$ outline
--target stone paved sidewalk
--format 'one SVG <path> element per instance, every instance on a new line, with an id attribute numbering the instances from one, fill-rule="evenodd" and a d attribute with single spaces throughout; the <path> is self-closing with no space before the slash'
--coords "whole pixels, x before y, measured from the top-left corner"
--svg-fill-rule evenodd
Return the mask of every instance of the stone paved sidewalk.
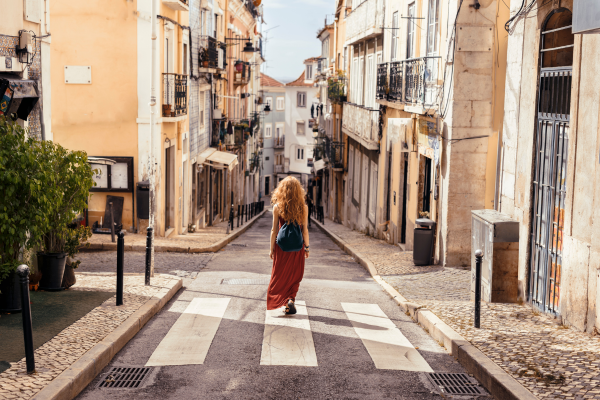
<path id="1" fill-rule="evenodd" d="M 25 359 L 13 364 L 10 368 L 0 374 L 0 399 L 29 399 L 42 389 L 85 354 L 90 349 L 118 327 L 153 296 L 165 290 L 171 289 L 179 282 L 179 278 L 165 275 L 159 275 L 152 278 L 151 286 L 144 286 L 144 276 L 132 275 L 125 275 L 124 280 L 124 305 L 116 308 L 114 296 L 65 329 L 56 336 L 35 350 L 36 374 L 26 375 Z M 104 274 L 77 274 L 77 284 L 68 290 L 107 291 L 115 292 L 115 276 Z"/>
<path id="2" fill-rule="evenodd" d="M 227 235 L 227 221 L 217 223 L 213 226 L 198 230 L 193 233 L 188 233 L 184 235 L 175 235 L 168 238 L 160 237 L 155 237 L 154 240 L 155 251 L 194 253 L 195 252 L 208 252 L 216 250 L 209 247 L 216 245 L 223 240 L 240 232 L 255 220 L 256 216 L 251 220 L 250 218 L 242 224 L 237 228 L 237 218 L 234 219 L 235 228 Z M 112 243 L 110 234 L 94 234 L 89 241 L 89 246 L 83 250 L 112 250 L 116 249 L 116 238 L 114 243 Z M 125 236 L 125 250 L 144 251 L 146 244 L 146 233 L 127 233 Z"/>
<path id="3" fill-rule="evenodd" d="M 473 327 L 473 305 L 470 301 L 470 270 L 432 266 L 420 267 L 412 264 L 412 253 L 403 251 L 398 247 L 351 230 L 345 226 L 326 220 L 325 228 L 338 236 L 355 250 L 374 264 L 380 276 L 408 300 L 426 307 L 508 373 L 538 398 L 549 399 L 600 399 L 600 339 L 562 325 L 556 319 L 536 311 L 527 305 L 490 303 L 482 303 L 481 320 L 481 330 Z"/>

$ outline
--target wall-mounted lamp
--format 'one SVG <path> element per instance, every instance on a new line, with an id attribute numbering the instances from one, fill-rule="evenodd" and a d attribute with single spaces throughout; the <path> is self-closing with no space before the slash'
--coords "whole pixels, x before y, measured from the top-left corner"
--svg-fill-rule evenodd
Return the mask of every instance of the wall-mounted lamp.
<path id="1" fill-rule="evenodd" d="M 30 65 L 33 61 L 33 47 L 32 43 L 34 39 L 34 35 L 30 32 L 26 31 L 19 31 L 19 42 L 17 45 L 15 50 L 20 63 Z"/>

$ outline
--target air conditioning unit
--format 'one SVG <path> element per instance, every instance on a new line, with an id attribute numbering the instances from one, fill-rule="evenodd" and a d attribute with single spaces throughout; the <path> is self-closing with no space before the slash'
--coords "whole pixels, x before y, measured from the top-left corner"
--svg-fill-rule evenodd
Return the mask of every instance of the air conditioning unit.
<path id="1" fill-rule="evenodd" d="M 475 286 L 475 251 L 479 249 L 483 252 L 481 271 L 481 300 L 488 302 L 516 303 L 518 299 L 518 288 L 519 222 L 506 215 L 491 209 L 472 210 L 472 220 L 471 269 L 472 276 L 471 283 L 471 299 L 474 300 Z"/>
<path id="2" fill-rule="evenodd" d="M 224 69 L 224 52 L 222 48 L 219 48 L 217 49 L 218 53 L 218 64 L 217 64 L 219 69 Z"/>

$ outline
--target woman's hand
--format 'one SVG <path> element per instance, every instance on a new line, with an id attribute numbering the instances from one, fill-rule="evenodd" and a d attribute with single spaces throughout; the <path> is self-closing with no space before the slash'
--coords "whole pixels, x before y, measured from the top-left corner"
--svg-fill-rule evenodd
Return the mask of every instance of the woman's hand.
<path id="1" fill-rule="evenodd" d="M 273 250 L 270 250 L 269 256 L 272 261 L 274 258 L 274 254 Z"/>
<path id="2" fill-rule="evenodd" d="M 309 258 L 310 251 L 309 253 L 309 251 L 305 251 L 305 259 Z"/>

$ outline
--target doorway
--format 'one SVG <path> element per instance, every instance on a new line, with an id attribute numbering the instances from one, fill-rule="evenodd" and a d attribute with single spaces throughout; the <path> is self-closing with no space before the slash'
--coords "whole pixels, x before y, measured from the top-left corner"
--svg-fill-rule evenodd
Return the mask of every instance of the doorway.
<path id="1" fill-rule="evenodd" d="M 571 32 L 572 16 L 569 10 L 563 8 L 551 11 L 542 27 L 540 46 L 540 64 L 536 129 L 534 143 L 535 148 L 534 163 L 531 232 L 531 247 L 529 277 L 529 300 L 540 310 L 553 314 L 559 314 L 563 249 L 562 242 L 563 238 L 569 132 L 572 68 L 574 36 Z"/>
<path id="2" fill-rule="evenodd" d="M 407 203 L 407 193 L 408 171 L 408 153 L 404 153 L 404 161 L 403 159 L 404 167 L 403 176 L 402 203 L 401 226 L 400 243 L 405 244 L 406 242 L 406 229 L 407 221 L 406 217 L 407 213 L 406 207 Z"/>
<path id="3" fill-rule="evenodd" d="M 175 161 L 175 153 L 174 155 L 175 146 L 171 146 L 165 150 L 165 221 L 165 232 L 174 227 L 175 195 L 174 185 L 175 181 L 174 177 Z"/>
<path id="4" fill-rule="evenodd" d="M 269 195 L 270 193 L 270 178 L 269 176 L 265 176 L 265 195 Z"/>

